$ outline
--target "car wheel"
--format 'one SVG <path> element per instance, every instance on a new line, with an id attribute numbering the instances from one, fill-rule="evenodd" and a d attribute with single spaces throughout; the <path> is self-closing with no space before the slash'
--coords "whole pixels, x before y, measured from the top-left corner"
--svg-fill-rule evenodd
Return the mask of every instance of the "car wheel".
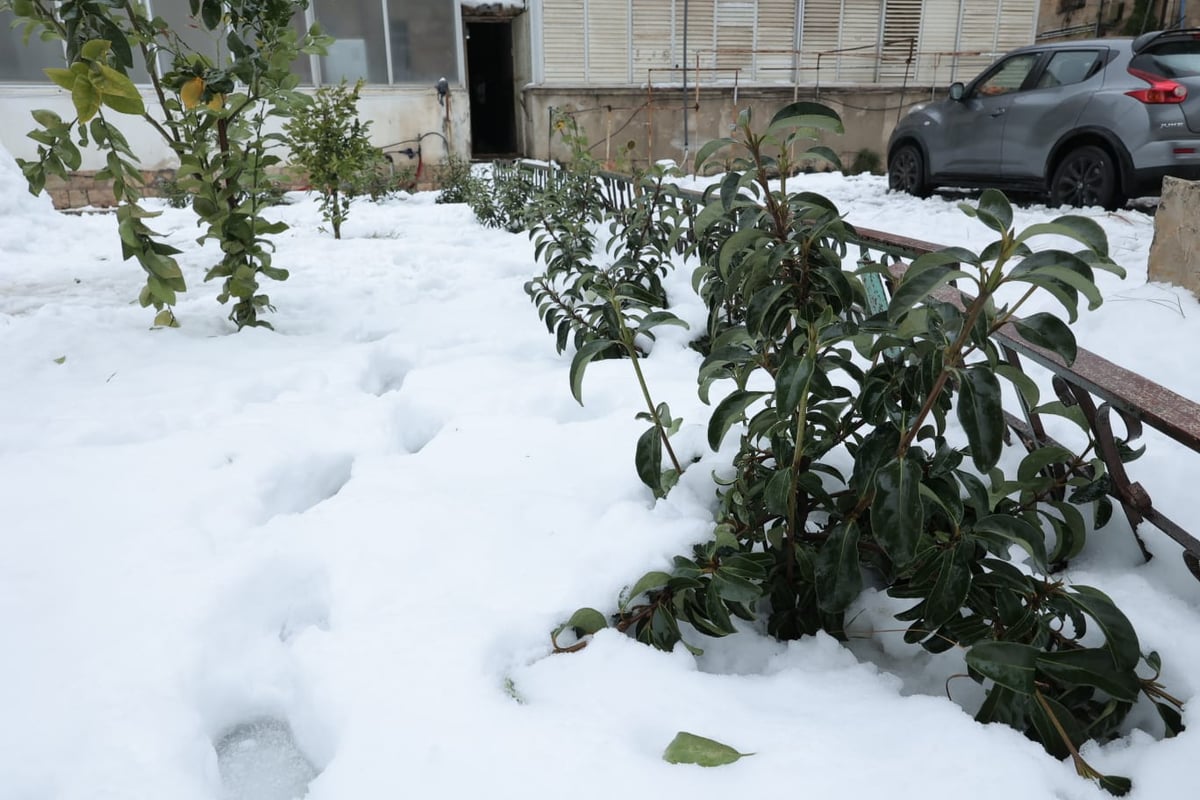
<path id="1" fill-rule="evenodd" d="M 888 165 L 888 180 L 890 189 L 907 193 L 919 197 L 928 197 L 931 192 L 925 174 L 924 159 L 918 147 L 912 144 L 904 144 L 893 153 Z"/>
<path id="2" fill-rule="evenodd" d="M 1118 208 L 1124 202 L 1119 192 L 1116 168 L 1112 158 L 1104 149 L 1089 145 L 1073 149 L 1061 161 L 1055 170 L 1050 183 L 1050 198 L 1052 205 L 1099 206 L 1110 210 Z"/>

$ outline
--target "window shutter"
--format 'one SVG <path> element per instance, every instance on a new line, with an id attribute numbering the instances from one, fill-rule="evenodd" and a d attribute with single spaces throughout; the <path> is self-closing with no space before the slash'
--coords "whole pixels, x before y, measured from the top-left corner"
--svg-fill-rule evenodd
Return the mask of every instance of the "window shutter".
<path id="1" fill-rule="evenodd" d="M 954 80 L 955 58 L 952 54 L 958 50 L 958 32 L 961 0 L 925 0 L 921 26 L 919 48 L 920 54 L 917 66 L 917 76 L 920 81 L 941 85 L 948 84 Z"/>
<path id="2" fill-rule="evenodd" d="M 884 13 L 884 25 L 879 80 L 886 83 L 901 83 L 907 77 L 910 83 L 915 79 L 916 61 L 916 51 L 920 43 L 923 0 L 887 0 Z M 914 63 L 908 64 L 911 53 Z"/>
<path id="3" fill-rule="evenodd" d="M 689 68 L 689 84 L 695 79 L 695 69 L 699 52 L 701 69 L 715 67 L 715 0 L 689 0 L 688 5 L 687 44 L 686 64 L 682 63 L 684 58 L 683 43 L 684 0 L 673 0 L 675 20 L 674 31 L 673 60 L 683 67 Z M 705 76 L 702 71 L 702 79 L 711 81 L 711 73 Z"/>
<path id="4" fill-rule="evenodd" d="M 794 52 L 796 44 L 797 3 L 793 0 L 757 0 L 757 49 L 761 51 L 756 57 L 755 79 L 761 82 L 791 84 L 793 80 L 793 69 L 797 62 Z"/>
<path id="5" fill-rule="evenodd" d="M 1037 12 L 1035 0 L 1003 0 L 998 25 L 997 48 L 1002 51 L 1028 45 L 1034 41 Z"/>
<path id="6" fill-rule="evenodd" d="M 839 37 L 841 17 L 841 2 L 827 0 L 804 0 L 800 48 L 802 52 L 802 80 L 809 83 L 834 81 L 837 79 L 836 56 L 825 56 L 818 61 L 818 54 L 827 51 L 836 50 L 839 46 Z"/>
<path id="7" fill-rule="evenodd" d="M 594 84 L 630 83 L 629 0 L 585 0 L 587 27 L 587 82 Z"/>
<path id="8" fill-rule="evenodd" d="M 545 79 L 547 83 L 582 82 L 586 78 L 585 63 L 585 25 L 584 0 L 546 0 L 543 11 L 543 50 Z"/>
<path id="9" fill-rule="evenodd" d="M 876 72 L 878 49 L 881 31 L 882 0 L 855 0 L 843 4 L 840 48 L 844 50 L 850 48 L 859 48 L 842 54 L 839 58 L 838 80 L 858 83 L 871 83 L 877 80 Z"/>
<path id="10" fill-rule="evenodd" d="M 963 4 L 961 31 L 959 49 L 963 51 L 980 53 L 980 55 L 964 55 L 959 58 L 956 79 L 969 81 L 986 66 L 995 61 L 999 54 L 996 41 L 997 25 L 1000 7 L 1000 0 L 969 0 Z"/>
<path id="11" fill-rule="evenodd" d="M 716 81 L 733 82 L 736 68 L 740 70 L 738 77 L 741 82 L 753 79 L 754 54 L 755 44 L 756 4 L 755 0 L 716 0 L 716 31 L 718 54 L 715 66 L 720 68 L 715 75 Z"/>
<path id="12" fill-rule="evenodd" d="M 668 68 L 674 66 L 672 59 L 672 33 L 673 27 L 672 4 L 663 0 L 632 0 L 632 55 L 633 67 L 632 82 L 640 84 L 650 81 L 656 83 L 681 81 L 680 74 L 658 73 L 652 74 L 648 71 L 653 68 Z"/>

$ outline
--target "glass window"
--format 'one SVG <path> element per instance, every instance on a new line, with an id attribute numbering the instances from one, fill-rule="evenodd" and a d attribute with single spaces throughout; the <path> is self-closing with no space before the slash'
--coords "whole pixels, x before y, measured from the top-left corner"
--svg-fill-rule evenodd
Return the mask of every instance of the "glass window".
<path id="1" fill-rule="evenodd" d="M 336 40 L 328 49 L 328 54 L 320 58 L 322 83 L 336 84 L 343 80 L 352 83 L 360 79 L 368 83 L 388 84 L 383 5 L 379 0 L 321 0 L 313 3 L 316 18 L 324 31 Z"/>
<path id="2" fill-rule="evenodd" d="M 975 89 L 976 95 L 993 96 L 1006 94 L 1017 91 L 1025 81 L 1039 56 L 1035 53 L 1014 56 L 1004 61 L 987 76 Z"/>
<path id="3" fill-rule="evenodd" d="M 1081 82 L 1091 75 L 1100 55 L 1099 51 L 1061 51 L 1053 54 L 1051 59 L 1037 84 L 1038 88 L 1046 88 L 1072 84 Z"/>
<path id="4" fill-rule="evenodd" d="M 199 20 L 191 16 L 188 0 L 151 0 L 147 4 L 150 15 L 164 20 L 172 33 L 179 38 L 186 48 L 203 55 L 212 60 L 214 64 L 218 63 L 224 50 L 223 34 L 219 31 L 208 31 Z M 171 64 L 161 64 L 164 71 L 171 68 Z"/>
<path id="5" fill-rule="evenodd" d="M 1176 40 L 1157 43 L 1135 56 L 1129 67 L 1166 78 L 1194 77 L 1200 75 L 1200 40 L 1190 38 L 1185 40 Z"/>
<path id="6" fill-rule="evenodd" d="M 0 81 L 12 81 L 46 83 L 48 79 L 42 69 L 48 67 L 65 67 L 65 59 L 62 44 L 58 41 L 45 42 L 39 39 L 36 33 L 31 36 L 27 44 L 23 42 L 24 29 L 22 25 L 15 29 L 10 28 L 15 18 L 13 12 L 3 11 L 0 15 Z"/>
<path id="7" fill-rule="evenodd" d="M 413 83 L 422 85 L 435 83 L 443 75 L 453 81 L 457 79 L 457 56 L 455 19 L 456 5 L 446 0 L 389 0 L 388 5 L 393 81 L 398 84 Z"/>

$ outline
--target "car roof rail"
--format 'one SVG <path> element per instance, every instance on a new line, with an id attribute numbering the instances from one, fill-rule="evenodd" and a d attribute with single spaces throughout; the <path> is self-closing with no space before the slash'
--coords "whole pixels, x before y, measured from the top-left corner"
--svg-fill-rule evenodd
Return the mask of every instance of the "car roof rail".
<path id="1" fill-rule="evenodd" d="M 1147 32 L 1134 39 L 1131 46 L 1134 53 L 1139 53 L 1145 49 L 1154 41 L 1161 37 L 1168 36 L 1190 36 L 1194 38 L 1200 38 L 1200 28 L 1187 28 L 1185 29 L 1172 29 Z"/>

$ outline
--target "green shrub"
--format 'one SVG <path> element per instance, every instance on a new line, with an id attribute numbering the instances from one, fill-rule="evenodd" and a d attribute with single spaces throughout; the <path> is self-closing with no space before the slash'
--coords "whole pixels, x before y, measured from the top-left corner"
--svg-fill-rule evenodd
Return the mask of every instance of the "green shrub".
<path id="1" fill-rule="evenodd" d="M 712 538 L 673 560 L 671 570 L 646 573 L 621 595 L 612 622 L 641 641 L 668 651 L 693 635 L 721 637 L 736 632 L 733 619 L 756 620 L 777 639 L 792 639 L 822 631 L 844 639 L 847 611 L 869 581 L 909 604 L 896 618 L 908 625 L 904 640 L 934 653 L 956 648 L 964 652 L 967 675 L 986 689 L 977 720 L 1010 724 L 1117 795 L 1129 790 L 1128 779 L 1100 774 L 1079 755 L 1085 742 L 1111 740 L 1140 696 L 1157 709 L 1169 737 L 1181 730 L 1181 703 L 1163 690 L 1157 653 L 1144 653 L 1130 621 L 1102 591 L 1061 581 L 1050 570 L 1081 552 L 1089 530 L 1080 506 L 1092 506 L 1097 526 L 1110 515 L 1104 463 L 1090 446 L 1079 456 L 1055 444 L 1029 446 L 1014 473 L 999 466 L 1007 432 L 1000 387 L 1009 382 L 1029 407 L 1088 426 L 1060 403 L 1041 404 L 1037 390 L 992 338 L 1010 322 L 1027 339 L 1073 362 L 1077 344 L 1067 322 L 1048 312 L 1017 316 L 1032 295 L 1046 291 L 1074 322 L 1082 299 L 1092 309 L 1101 303 L 1094 271 L 1124 272 L 1110 260 L 1103 231 L 1090 219 L 1071 215 L 1018 232 L 1008 199 L 992 189 L 961 209 L 998 236 L 980 254 L 956 247 L 917 258 L 897 284 L 886 308 L 871 308 L 864 284 L 885 269 L 866 261 L 854 272 L 843 267 L 853 233 L 834 204 L 816 193 L 787 191 L 796 161 L 838 160 L 830 149 L 812 144 L 820 132 L 841 132 L 841 121 L 817 103 L 796 103 L 779 112 L 763 133 L 754 128 L 748 111 L 739 118 L 736 138 L 712 141 L 697 154 L 697 171 L 721 151 L 733 169 L 713 188 L 691 226 L 700 262 L 693 282 L 709 309 L 708 352 L 697 375 L 703 400 L 720 389 L 707 429 L 714 452 L 734 433 L 733 470 L 719 480 L 719 506 Z M 604 270 L 589 278 L 590 240 L 576 228 L 557 235 L 547 228 L 538 245 L 546 262 L 571 261 L 579 279 L 553 286 L 541 279 L 528 287 L 561 348 L 572 331 L 576 338 L 569 383 L 578 399 L 583 367 L 600 354 L 637 355 L 599 325 L 600 301 L 616 299 L 612 323 L 623 324 L 622 294 L 592 287 L 618 283 Z M 553 637 L 569 626 L 580 636 L 610 623 L 600 612 L 582 608 Z M 642 228 L 617 226 L 613 231 L 630 252 L 641 242 Z M 1077 251 L 1032 249 L 1047 234 L 1075 243 Z M 685 222 L 659 203 L 668 242 Z M 1010 564 L 1013 547 L 1023 550 L 1031 571 Z M 640 456 L 638 474 L 660 495 L 671 485 L 649 481 Z M 969 288 L 974 296 L 934 294 L 952 284 Z M 656 314 L 631 303 L 632 317 L 646 321 Z M 996 297 L 1009 286 L 1020 289 L 1006 305 Z M 643 303 L 653 295 L 643 283 L 634 294 Z"/>
<path id="2" fill-rule="evenodd" d="M 357 107 L 362 81 L 349 90 L 344 81 L 339 85 L 319 88 L 312 103 L 298 109 L 284 127 L 294 163 L 306 170 L 310 184 L 321 196 L 320 202 L 323 218 L 331 224 L 335 239 L 341 239 L 341 226 L 348 217 L 352 198 L 371 193 L 380 173 L 386 168 L 386 158 L 379 149 L 371 144 L 368 136 L 370 123 L 358 120 Z"/>

